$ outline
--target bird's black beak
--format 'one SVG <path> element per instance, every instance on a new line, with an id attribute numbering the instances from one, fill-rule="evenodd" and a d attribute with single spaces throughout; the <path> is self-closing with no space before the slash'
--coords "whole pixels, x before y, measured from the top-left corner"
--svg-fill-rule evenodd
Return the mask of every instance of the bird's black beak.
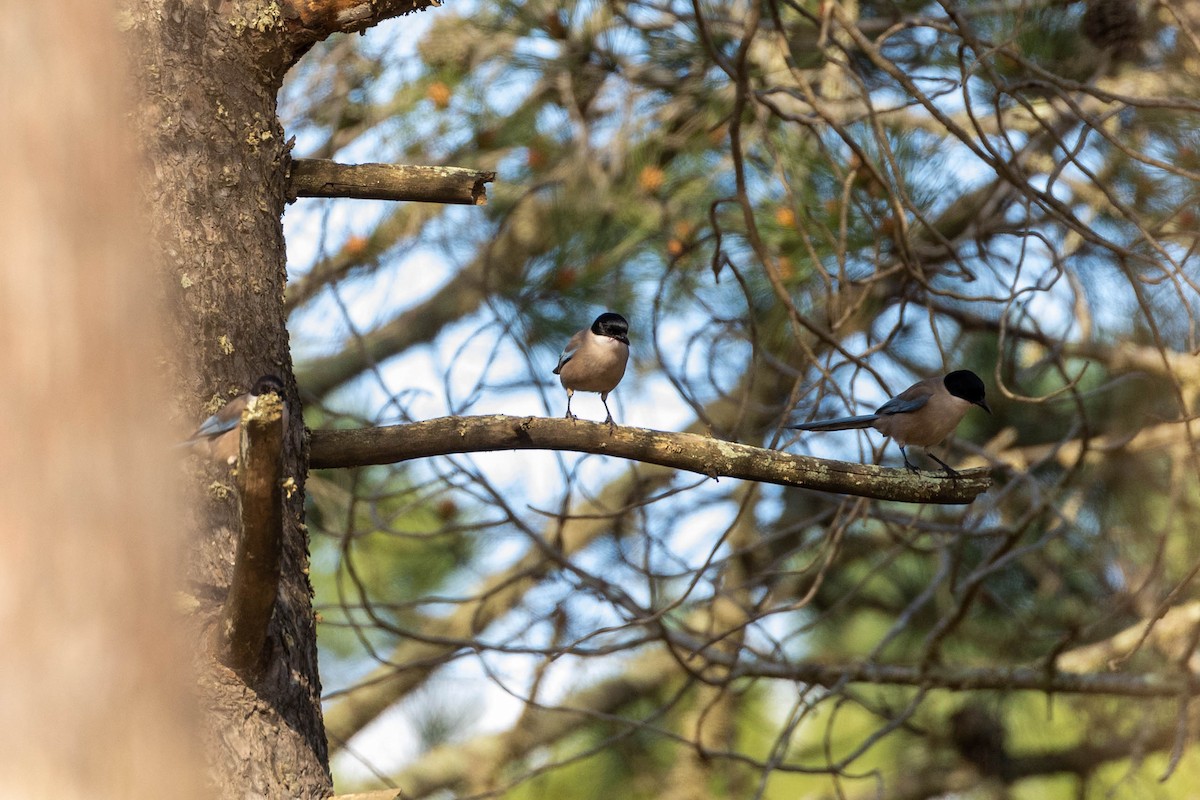
<path id="1" fill-rule="evenodd" d="M 976 404 L 989 414 L 992 414 L 991 408 L 987 405 L 986 400 L 980 399 Z"/>

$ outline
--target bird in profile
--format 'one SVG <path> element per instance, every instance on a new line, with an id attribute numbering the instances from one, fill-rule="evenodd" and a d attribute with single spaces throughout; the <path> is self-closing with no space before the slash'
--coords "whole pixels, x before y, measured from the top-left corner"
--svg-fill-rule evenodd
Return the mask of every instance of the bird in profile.
<path id="1" fill-rule="evenodd" d="M 218 463 L 229 463 L 238 457 L 240 449 L 240 423 L 243 411 L 253 407 L 259 396 L 273 393 L 284 399 L 284 384 L 279 377 L 269 374 L 259 378 L 248 392 L 231 399 L 215 413 L 203 421 L 189 439 L 181 442 L 179 446 L 191 446 Z M 286 401 L 283 407 L 283 425 L 285 432 L 289 421 Z"/>
<path id="2" fill-rule="evenodd" d="M 918 382 L 880 406 L 873 414 L 793 425 L 788 428 L 809 431 L 832 431 L 871 427 L 898 443 L 906 467 L 915 473 L 917 469 L 907 458 L 906 447 L 910 444 L 925 448 L 926 454 L 952 475 L 959 474 L 931 452 L 930 448 L 940 443 L 954 431 L 972 404 L 990 413 L 985 397 L 985 385 L 976 374 L 968 370 L 956 370 L 942 377 L 931 377 Z"/>
<path id="3" fill-rule="evenodd" d="M 599 315 L 590 327 L 579 331 L 572 336 L 563 351 L 553 372 L 558 375 L 568 397 L 565 419 L 576 419 L 570 410 L 571 399 L 575 391 L 599 393 L 607 413 L 606 424 L 615 429 L 615 424 L 606 399 L 623 378 L 629 355 L 628 322 L 622 315 L 612 312 L 606 312 Z"/>

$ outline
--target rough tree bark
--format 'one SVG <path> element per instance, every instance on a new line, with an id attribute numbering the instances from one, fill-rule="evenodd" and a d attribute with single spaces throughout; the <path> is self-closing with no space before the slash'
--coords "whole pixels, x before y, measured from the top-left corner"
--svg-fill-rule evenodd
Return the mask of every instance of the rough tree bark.
<path id="1" fill-rule="evenodd" d="M 175 410 L 181 432 L 219 401 L 246 389 L 257 376 L 274 371 L 283 377 L 295 399 L 284 307 L 285 255 L 281 218 L 286 202 L 289 147 L 276 115 L 276 96 L 287 69 L 315 42 L 334 33 L 365 29 L 385 18 L 422 8 L 428 3 L 234 0 L 126 0 L 115 18 L 127 41 L 136 80 L 134 121 L 151 181 L 144 191 L 154 213 L 151 228 L 161 259 L 161 286 L 172 322 L 165 362 L 180 399 Z M 296 483 L 285 499 L 280 588 L 266 646 L 266 667 L 250 686 L 206 651 L 197 655 L 202 699 L 208 711 L 205 728 L 210 778 L 221 795 L 229 797 L 324 797 L 331 789 L 325 734 L 321 722 L 315 638 L 302 511 L 306 453 L 298 413 L 285 435 L 284 475 Z M 199 493 L 192 517 L 181 524 L 190 539 L 186 565 L 197 634 L 211 633 L 228 589 L 239 526 L 228 469 L 193 464 L 192 484 Z"/>
<path id="2" fill-rule="evenodd" d="M 243 391 L 261 374 L 275 372 L 289 380 L 291 368 L 282 302 L 285 279 L 285 255 L 281 221 L 288 154 L 284 133 L 276 118 L 276 96 L 290 57 L 268 3 L 207 3 L 172 0 L 136 0 L 119 19 L 131 42 L 137 76 L 136 121 L 153 184 L 145 188 L 154 214 L 152 232 L 163 257 L 162 282 L 172 320 L 169 360 L 181 392 L 180 431 L 204 415 L 203 404 Z M 286 500 L 279 595 L 268 635 L 266 665 L 258 682 L 248 685 L 207 650 L 197 655 L 210 779 L 225 797 L 323 797 L 332 787 L 319 708 L 319 683 L 300 491 Z M 210 489 L 194 505 L 195 515 L 183 525 L 190 540 L 186 563 L 198 642 L 209 642 L 229 586 L 240 527 L 229 470 L 213 466 L 194 470 L 192 485 Z M 284 473 L 303 487 L 304 458 L 298 414 L 285 438 Z"/>

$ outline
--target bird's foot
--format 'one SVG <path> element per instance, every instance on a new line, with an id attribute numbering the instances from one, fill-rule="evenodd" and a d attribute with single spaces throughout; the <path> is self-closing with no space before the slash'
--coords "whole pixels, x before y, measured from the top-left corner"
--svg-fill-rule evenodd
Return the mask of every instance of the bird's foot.
<path id="1" fill-rule="evenodd" d="M 573 414 L 568 410 L 563 419 L 574 421 L 578 419 L 576 415 Z"/>
<path id="2" fill-rule="evenodd" d="M 915 474 L 919 473 L 919 469 L 908 460 L 906 449 L 901 445 L 900 450 L 906 469 L 911 473 Z"/>
<path id="3" fill-rule="evenodd" d="M 945 470 L 952 479 L 956 479 L 960 477 L 960 473 L 951 467 L 932 453 L 933 452 L 926 451 L 928 456 Z"/>
<path id="4" fill-rule="evenodd" d="M 610 413 L 606 418 L 605 422 L 608 426 L 611 434 L 615 433 L 617 426 L 613 418 Z"/>

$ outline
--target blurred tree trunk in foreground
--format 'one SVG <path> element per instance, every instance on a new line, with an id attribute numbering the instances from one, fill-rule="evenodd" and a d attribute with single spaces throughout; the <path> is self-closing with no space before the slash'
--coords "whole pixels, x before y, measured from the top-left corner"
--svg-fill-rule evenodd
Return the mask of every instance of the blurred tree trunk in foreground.
<path id="1" fill-rule="evenodd" d="M 6 98 L 0 133 L 8 151 L 0 166 L 5 203 L 0 219 L 0 373 L 5 377 L 0 402 L 0 620 L 5 645 L 0 650 L 0 749 L 6 798 L 199 798 L 200 763 L 188 663 L 171 592 L 178 564 L 178 522 L 166 425 L 158 314 L 146 298 L 154 294 L 144 223 L 136 197 L 132 146 L 125 120 L 127 77 L 109 3 L 63 0 L 35 4 L 5 0 L 0 31 L 0 96 Z"/>

